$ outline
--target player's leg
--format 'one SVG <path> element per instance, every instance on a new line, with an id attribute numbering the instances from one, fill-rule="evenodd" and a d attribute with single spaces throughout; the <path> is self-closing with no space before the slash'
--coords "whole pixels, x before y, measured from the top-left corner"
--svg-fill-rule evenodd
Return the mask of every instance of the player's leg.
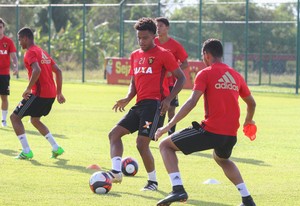
<path id="1" fill-rule="evenodd" d="M 6 118 L 7 120 L 8 108 L 8 95 L 0 95 L 1 97 L 1 104 L 2 116 L 2 120 L 1 122 L 3 127 L 6 127 L 7 126 L 7 122 Z"/>
<path id="2" fill-rule="evenodd" d="M 186 155 L 190 154 L 197 151 L 201 151 L 213 148 L 214 146 L 214 142 L 208 132 L 205 131 L 197 122 L 193 122 L 191 127 L 185 129 L 175 133 L 170 136 L 166 137 L 160 144 L 160 151 L 173 188 L 172 192 L 165 198 L 161 200 L 156 204 L 159 206 L 163 206 L 168 205 L 176 201 L 185 201 L 188 199 L 188 195 L 185 190 L 182 182 L 181 177 L 178 166 L 178 160 L 176 155 L 176 151 L 182 151 Z"/>
<path id="3" fill-rule="evenodd" d="M 213 155 L 214 159 L 217 163 L 222 169 L 227 178 L 236 186 L 241 195 L 243 203 L 240 205 L 251 206 L 255 206 L 255 204 L 244 182 L 240 172 L 234 162 L 229 159 L 231 155 L 232 149 L 236 142 L 236 137 L 228 137 L 228 140 L 222 147 L 214 149 Z"/>
<path id="4" fill-rule="evenodd" d="M 175 112 L 176 106 L 173 106 L 171 104 L 168 110 L 168 114 L 167 112 L 168 116 L 168 122 L 175 116 Z M 168 132 L 169 136 L 170 135 L 174 133 L 176 128 L 176 123 Z"/>
<path id="5" fill-rule="evenodd" d="M 10 76 L 8 75 L 0 75 L 0 88 L 1 106 L 2 116 L 2 120 L 1 122 L 3 127 L 5 127 L 7 126 L 7 122 L 8 106 L 8 96 L 10 93 L 9 87 L 10 81 Z"/>
<path id="6" fill-rule="evenodd" d="M 134 131 L 133 127 L 136 125 L 132 124 L 134 121 L 134 117 L 132 113 L 132 109 L 109 133 L 108 138 L 109 136 L 110 148 L 110 152 L 112 164 L 112 168 L 108 173 L 113 183 L 121 183 L 122 179 L 121 164 L 123 152 L 123 148 L 122 137 L 127 134 Z"/>
<path id="7" fill-rule="evenodd" d="M 24 126 L 22 122 L 22 118 L 27 115 L 26 113 L 30 108 L 31 103 L 32 105 L 33 98 L 28 99 L 30 100 L 22 100 L 11 115 L 10 114 L 10 119 L 14 130 L 22 146 L 22 152 L 15 158 L 22 159 L 31 159 L 33 156 L 33 154 L 29 146 L 26 135 Z"/>
<path id="8" fill-rule="evenodd" d="M 140 106 L 138 111 L 139 117 L 139 130 L 137 140 L 137 148 L 143 160 L 144 165 L 146 170 L 148 174 L 148 179 L 146 185 L 141 190 L 146 191 L 150 190 L 153 191 L 157 190 L 158 186 L 157 177 L 156 179 L 155 161 L 149 147 L 151 140 L 154 140 L 154 135 L 157 129 L 163 125 L 164 120 L 165 116 L 160 116 L 160 102 L 155 100 L 144 100 Z"/>
<path id="9" fill-rule="evenodd" d="M 172 187 L 172 191 L 170 192 L 168 196 L 161 200 L 157 203 L 157 206 L 165 206 L 169 205 L 173 202 L 180 201 L 180 202 L 184 202 L 188 199 L 188 195 L 185 190 L 183 186 L 183 184 L 179 170 L 178 163 L 178 159 L 175 151 L 179 151 L 182 150 L 178 148 L 174 143 L 174 139 L 172 139 L 172 135 L 171 135 L 162 140 L 159 146 L 161 155 L 166 169 L 169 175 Z M 182 136 L 187 134 L 184 129 L 183 131 L 179 132 Z M 178 142 L 175 144 L 179 145 L 182 144 Z M 178 135 L 175 136 L 179 137 Z"/>
<path id="10" fill-rule="evenodd" d="M 50 144 L 52 147 L 52 154 L 51 158 L 55 158 L 63 154 L 64 153 L 64 149 L 60 146 L 59 146 L 55 140 L 55 139 L 49 130 L 46 125 L 45 125 L 41 122 L 40 117 L 31 117 L 30 121 L 34 127 L 38 130 L 40 134 L 42 134 L 45 138 Z"/>
<path id="11" fill-rule="evenodd" d="M 170 121 L 175 115 L 176 106 L 177 108 L 179 105 L 178 95 L 170 102 L 170 106 L 168 110 L 168 121 Z M 176 128 L 176 123 L 168 132 L 169 135 L 173 134 L 175 132 Z M 171 85 L 169 88 L 170 91 L 170 93 L 173 88 Z"/>
<path id="12" fill-rule="evenodd" d="M 151 139 L 150 138 L 145 136 L 139 135 L 137 138 L 136 145 L 144 164 L 144 166 L 148 174 L 148 179 L 147 183 L 142 190 L 145 191 L 151 190 L 153 191 L 157 190 L 158 186 L 156 175 L 155 164 L 155 162 L 151 151 L 149 145 L 151 141 Z"/>

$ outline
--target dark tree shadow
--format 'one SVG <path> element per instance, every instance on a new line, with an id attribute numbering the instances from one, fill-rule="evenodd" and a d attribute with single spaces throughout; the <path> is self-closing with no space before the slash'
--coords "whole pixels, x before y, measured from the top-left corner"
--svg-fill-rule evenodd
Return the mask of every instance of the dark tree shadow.
<path id="1" fill-rule="evenodd" d="M 158 192 L 163 195 L 162 196 L 161 198 L 156 198 L 152 196 L 151 195 L 152 191 L 147 192 L 135 193 L 123 192 L 118 191 L 119 196 L 120 195 L 124 194 L 125 195 L 135 196 L 140 197 L 146 199 L 153 200 L 154 202 L 153 206 L 157 202 L 162 199 L 169 194 L 167 193 L 159 190 L 154 192 Z M 194 205 L 199 206 L 199 205 L 214 206 L 230 206 L 227 204 L 217 203 L 204 201 L 200 200 L 190 199 L 188 199 L 186 203 L 190 205 Z M 114 194 L 113 191 L 110 193 Z M 148 194 L 150 195 L 145 195 Z"/>
<path id="2" fill-rule="evenodd" d="M 231 156 L 230 159 L 235 162 L 245 163 L 247 164 L 251 164 L 259 166 L 272 166 L 268 164 L 261 160 L 252 159 L 248 158 L 240 158 Z M 205 158 L 213 159 L 212 154 L 208 154 L 199 152 L 196 152 L 189 155 L 204 157 Z M 157 149 L 159 148 L 155 147 L 151 146 L 153 147 L 149 147 L 153 150 Z M 182 152 L 177 152 L 177 154 L 181 153 Z"/>

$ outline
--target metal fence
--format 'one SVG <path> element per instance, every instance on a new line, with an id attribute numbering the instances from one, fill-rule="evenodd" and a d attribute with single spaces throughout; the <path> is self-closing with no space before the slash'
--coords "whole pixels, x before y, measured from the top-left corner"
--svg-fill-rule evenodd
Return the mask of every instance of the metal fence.
<path id="1" fill-rule="evenodd" d="M 222 41 L 225 49 L 225 56 L 224 61 L 243 74 L 249 85 L 253 86 L 253 90 L 298 93 L 299 83 L 300 57 L 299 0 L 270 3 L 257 3 L 248 0 L 239 2 L 233 1 L 220 2 L 200 0 L 194 3 L 185 3 L 191 1 L 183 1 L 184 3 L 166 3 L 162 0 L 151 0 L 132 3 L 128 0 L 124 0 L 115 4 L 41 4 L 37 5 L 19 4 L 0 4 L 0 13 L 7 23 L 6 34 L 14 39 L 17 45 L 17 32 L 21 27 L 28 26 L 35 30 L 35 42 L 51 54 L 64 71 L 64 77 L 65 81 L 98 82 L 105 82 L 104 73 L 104 58 L 114 56 L 129 57 L 131 52 L 138 48 L 135 31 L 133 26 L 137 19 L 145 16 L 152 17 L 165 16 L 170 19 L 170 35 L 183 44 L 189 55 L 189 59 L 201 60 L 201 43 L 208 38 L 217 38 Z M 23 52 L 18 46 L 18 52 L 20 68 L 24 68 L 22 61 Z M 277 16 L 283 11 L 291 11 L 289 16 Z M 277 11 L 281 11 L 268 16 L 265 11 Z M 228 15 L 223 11 L 229 11 L 234 14 Z M 20 78 L 27 77 L 21 73 Z"/>

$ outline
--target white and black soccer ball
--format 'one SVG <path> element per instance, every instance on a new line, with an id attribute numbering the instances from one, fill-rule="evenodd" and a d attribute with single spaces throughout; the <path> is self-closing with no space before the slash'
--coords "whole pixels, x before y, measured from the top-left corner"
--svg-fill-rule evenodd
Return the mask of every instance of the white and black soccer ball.
<path id="1" fill-rule="evenodd" d="M 127 157 L 122 159 L 122 173 L 126 176 L 135 176 L 138 171 L 138 163 L 134 158 L 130 157 Z"/>
<path id="2" fill-rule="evenodd" d="M 104 194 L 108 193 L 111 189 L 112 185 L 112 182 L 107 173 L 106 173 L 102 171 L 98 171 L 94 173 L 93 173 L 91 177 L 90 176 L 89 184 L 90 188 L 94 193 L 99 194 Z"/>

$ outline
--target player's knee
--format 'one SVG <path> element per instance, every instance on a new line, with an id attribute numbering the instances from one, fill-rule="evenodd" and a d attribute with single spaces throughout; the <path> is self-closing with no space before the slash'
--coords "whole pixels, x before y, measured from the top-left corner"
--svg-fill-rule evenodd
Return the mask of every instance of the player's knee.
<path id="1" fill-rule="evenodd" d="M 215 153 L 217 152 L 214 152 L 213 155 L 214 159 L 218 165 L 222 166 L 222 165 L 227 163 L 231 161 L 228 159 L 230 157 L 224 157 L 226 156 L 222 157 L 224 156 L 220 157 L 220 156 Z"/>
<path id="2" fill-rule="evenodd" d="M 35 118 L 31 118 L 30 120 L 31 124 L 35 126 L 39 124 L 40 124 L 40 120 Z"/>
<path id="3" fill-rule="evenodd" d="M 169 149 L 169 145 L 167 141 L 166 140 L 162 140 L 164 141 L 161 141 L 159 145 L 160 152 L 162 155 L 165 151 Z"/>
<path id="4" fill-rule="evenodd" d="M 13 112 L 10 116 L 10 118 L 11 122 L 15 122 L 15 121 L 18 116 L 14 113 Z"/>
<path id="5" fill-rule="evenodd" d="M 149 149 L 149 144 L 147 142 L 143 141 L 142 140 L 138 138 L 136 142 L 136 148 L 137 148 L 139 152 L 141 152 L 145 151 Z"/>

